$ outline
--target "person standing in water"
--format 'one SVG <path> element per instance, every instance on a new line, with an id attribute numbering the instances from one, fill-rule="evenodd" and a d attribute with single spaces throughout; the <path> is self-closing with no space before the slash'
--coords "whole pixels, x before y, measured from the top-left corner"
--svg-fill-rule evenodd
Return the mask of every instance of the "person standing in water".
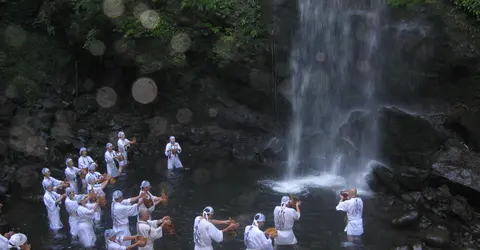
<path id="1" fill-rule="evenodd" d="M 362 220 L 363 212 L 363 203 L 362 199 L 357 197 L 357 189 L 353 188 L 348 190 L 348 197 L 346 198 L 340 194 L 339 204 L 336 206 L 336 210 L 346 212 L 348 220 L 347 224 L 344 230 L 347 235 L 347 240 L 352 243 L 356 242 L 360 240 L 360 236 L 364 234 L 363 225 L 363 218 Z"/>
<path id="2" fill-rule="evenodd" d="M 287 196 L 283 196 L 281 200 L 281 205 L 275 207 L 274 212 L 274 219 L 275 227 L 277 230 L 277 237 L 275 240 L 275 246 L 290 245 L 297 245 L 297 240 L 294 234 L 293 229 L 294 223 L 300 219 L 300 207 L 301 203 L 300 201 L 296 203 L 296 209 L 288 207 L 291 199 Z"/>
<path id="3" fill-rule="evenodd" d="M 194 229 L 193 236 L 195 245 L 193 250 L 213 250 L 212 241 L 219 243 L 223 241 L 223 233 L 233 230 L 237 229 L 239 226 L 239 224 L 231 224 L 225 228 L 221 230 L 217 229 L 214 224 L 229 224 L 229 220 L 225 221 L 212 220 L 213 214 L 214 216 L 214 211 L 212 207 L 208 206 L 203 210 L 202 216 L 197 216 L 194 221 Z"/>
<path id="4" fill-rule="evenodd" d="M 261 214 L 262 213 L 257 213 L 254 218 L 252 225 L 245 226 L 244 239 L 244 243 L 248 250 L 273 250 L 272 239 L 273 238 L 271 234 L 267 234 L 260 230 L 264 225 L 266 219 L 265 215 Z"/>
<path id="5" fill-rule="evenodd" d="M 170 141 L 166 146 L 165 150 L 165 154 L 168 158 L 168 169 L 179 168 L 183 168 L 183 166 L 180 160 L 179 156 L 182 151 L 182 149 L 179 144 L 175 141 L 175 137 L 171 135 L 169 139 Z"/>

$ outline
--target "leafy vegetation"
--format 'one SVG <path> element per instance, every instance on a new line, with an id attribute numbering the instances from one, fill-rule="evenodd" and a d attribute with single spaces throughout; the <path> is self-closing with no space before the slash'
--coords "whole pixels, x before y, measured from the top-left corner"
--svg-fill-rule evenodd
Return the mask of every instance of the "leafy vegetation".
<path id="1" fill-rule="evenodd" d="M 456 7 L 462 10 L 468 14 L 473 17 L 478 21 L 480 21 L 480 0 L 450 0 Z M 443 1 L 441 0 L 387 0 L 389 4 L 395 7 L 411 7 L 422 4 L 430 4 L 435 2 L 436 1 Z"/>

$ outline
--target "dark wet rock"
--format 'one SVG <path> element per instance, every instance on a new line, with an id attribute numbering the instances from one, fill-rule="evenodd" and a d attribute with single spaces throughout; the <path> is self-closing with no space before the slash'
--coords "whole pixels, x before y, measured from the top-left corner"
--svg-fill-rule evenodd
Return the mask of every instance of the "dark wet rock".
<path id="1" fill-rule="evenodd" d="M 392 248 L 392 250 L 410 250 L 412 249 L 411 246 L 407 245 L 403 245 L 405 246 L 400 246 Z"/>
<path id="2" fill-rule="evenodd" d="M 416 243 L 412 245 L 412 250 L 420 250 L 425 249 L 422 243 Z"/>
<path id="3" fill-rule="evenodd" d="M 400 185 L 396 180 L 396 178 L 393 171 L 384 166 L 378 165 L 372 168 L 373 179 L 374 178 L 375 178 L 376 182 L 385 187 L 387 190 L 389 192 L 396 195 L 401 195 L 402 191 Z"/>
<path id="4" fill-rule="evenodd" d="M 411 191 L 416 191 L 421 190 L 425 187 L 426 183 L 426 181 L 428 178 L 430 174 L 430 172 L 425 170 L 412 167 L 408 167 L 402 168 L 398 167 L 394 170 L 399 174 L 395 175 L 397 176 L 397 180 L 401 185 L 404 190 Z"/>
<path id="5" fill-rule="evenodd" d="M 75 126 L 77 121 L 77 115 L 74 111 L 68 110 L 60 110 L 56 112 L 55 113 L 55 117 L 57 122 L 62 122 L 67 124 L 71 126 Z"/>
<path id="6" fill-rule="evenodd" d="M 98 110 L 99 106 L 97 102 L 95 95 L 85 94 L 80 96 L 72 102 L 78 115 L 85 115 L 90 114 Z"/>
<path id="7" fill-rule="evenodd" d="M 470 207 L 466 199 L 466 198 L 456 195 L 458 196 L 452 197 L 452 198 L 450 202 L 450 208 L 453 213 L 457 215 L 463 220 L 466 222 L 470 222 L 472 218 L 472 212 Z"/>
<path id="8" fill-rule="evenodd" d="M 436 228 L 429 229 L 425 231 L 423 237 L 422 235 L 422 240 L 427 244 L 434 247 L 448 247 L 450 242 L 450 232 L 447 230 L 443 228 L 436 227 Z"/>
<path id="9" fill-rule="evenodd" d="M 258 113 L 251 110 L 245 106 L 235 106 L 228 109 L 220 110 L 216 117 L 217 122 L 220 126 L 226 128 L 236 128 L 234 129 L 245 128 L 260 129 L 266 132 L 272 131 L 275 127 L 272 119 L 263 114 Z"/>
<path id="10" fill-rule="evenodd" d="M 24 166 L 18 168 L 15 173 L 15 181 L 20 185 L 22 189 L 29 189 L 37 187 L 39 187 L 40 174 L 38 172 L 39 167 L 37 166 Z"/>
<path id="11" fill-rule="evenodd" d="M 420 219 L 421 215 L 419 211 L 411 211 L 399 217 L 392 220 L 392 225 L 396 226 L 397 227 L 406 227 L 414 225 L 420 221 Z"/>
<path id="12" fill-rule="evenodd" d="M 43 112 L 39 112 L 36 116 L 36 117 L 40 122 L 40 129 L 44 132 L 48 132 L 51 127 L 53 123 L 54 115 L 53 113 Z"/>
<path id="13" fill-rule="evenodd" d="M 44 111 L 47 112 L 54 112 L 58 110 L 62 109 L 67 106 L 68 106 L 68 103 L 63 102 L 61 99 L 57 98 L 51 98 L 47 99 L 39 101 L 39 102 L 43 108 Z"/>
<path id="14" fill-rule="evenodd" d="M 0 157 L 3 157 L 8 155 L 8 151 L 9 147 L 8 143 L 3 139 L 0 139 Z"/>
<path id="15" fill-rule="evenodd" d="M 14 115 L 17 108 L 17 105 L 12 102 L 13 101 L 7 100 L 0 100 L 0 122 L 4 123 L 8 123 Z"/>

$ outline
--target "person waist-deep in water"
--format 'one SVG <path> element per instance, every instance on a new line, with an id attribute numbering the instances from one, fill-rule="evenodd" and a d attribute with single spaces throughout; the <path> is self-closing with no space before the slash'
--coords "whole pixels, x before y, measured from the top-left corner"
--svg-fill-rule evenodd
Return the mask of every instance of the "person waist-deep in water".
<path id="1" fill-rule="evenodd" d="M 363 202 L 361 198 L 357 197 L 357 189 L 353 188 L 348 190 L 348 196 L 346 197 L 340 195 L 340 199 L 339 203 L 336 207 L 336 210 L 346 212 L 347 216 L 347 224 L 344 230 L 346 232 L 347 238 L 349 245 L 355 245 L 360 242 L 360 236 L 362 236 L 364 232 L 363 225 L 363 218 L 362 220 L 363 212 Z"/>
<path id="2" fill-rule="evenodd" d="M 301 215 L 300 211 L 300 207 L 301 203 L 300 201 L 296 203 L 296 209 L 289 207 L 290 199 L 287 195 L 281 198 L 281 205 L 275 207 L 274 212 L 274 219 L 275 227 L 277 230 L 277 236 L 274 242 L 276 246 L 293 245 L 297 244 L 297 240 L 294 234 L 293 229 L 294 223 L 299 220 Z"/>
<path id="3" fill-rule="evenodd" d="M 260 230 L 264 225 L 266 219 L 265 215 L 258 212 L 255 216 L 252 224 L 245 227 L 244 236 L 244 242 L 247 249 L 245 250 L 273 250 L 272 239 L 272 234 L 267 234 Z"/>
<path id="4" fill-rule="evenodd" d="M 195 243 L 194 250 L 213 250 L 213 241 L 219 243 L 223 241 L 223 233 L 233 230 L 237 229 L 240 225 L 238 223 L 234 224 L 230 224 L 228 220 L 222 221 L 212 219 L 214 215 L 214 211 L 212 207 L 208 206 L 202 211 L 202 216 L 197 216 L 194 221 L 193 233 L 194 245 Z M 219 225 L 222 224 L 224 225 L 229 224 L 225 229 L 220 230 L 214 225 Z"/>
<path id="5" fill-rule="evenodd" d="M 169 139 L 170 141 L 166 146 L 165 150 L 165 154 L 168 159 L 168 169 L 179 168 L 183 168 L 183 166 L 179 156 L 181 154 L 182 150 L 182 149 L 179 143 L 175 141 L 175 137 L 171 135 Z"/>

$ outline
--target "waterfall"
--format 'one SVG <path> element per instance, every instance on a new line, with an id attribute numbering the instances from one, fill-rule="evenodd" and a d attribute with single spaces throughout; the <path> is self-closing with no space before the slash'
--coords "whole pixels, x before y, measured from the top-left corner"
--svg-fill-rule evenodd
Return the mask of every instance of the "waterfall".
<path id="1" fill-rule="evenodd" d="M 380 51 L 381 33 L 385 1 L 377 0 L 346 1 L 342 0 L 298 0 L 300 21 L 296 36 L 293 40 L 293 48 L 291 53 L 292 85 L 291 101 L 293 108 L 292 122 L 288 147 L 288 164 L 285 176 L 286 180 L 293 180 L 299 177 L 299 173 L 308 172 L 303 178 L 326 175 L 340 177 L 346 180 L 346 184 L 352 184 L 350 180 L 363 179 L 362 175 L 375 157 L 377 150 L 375 127 L 376 123 L 372 122 L 369 132 L 358 135 L 361 139 L 361 145 L 349 145 L 356 148 L 354 155 L 344 147 L 352 142 L 345 138 L 340 144 L 339 130 L 355 110 L 373 110 L 377 104 L 374 96 L 375 86 L 380 84 L 384 54 Z M 334 182 L 339 180 L 335 177 Z"/>

